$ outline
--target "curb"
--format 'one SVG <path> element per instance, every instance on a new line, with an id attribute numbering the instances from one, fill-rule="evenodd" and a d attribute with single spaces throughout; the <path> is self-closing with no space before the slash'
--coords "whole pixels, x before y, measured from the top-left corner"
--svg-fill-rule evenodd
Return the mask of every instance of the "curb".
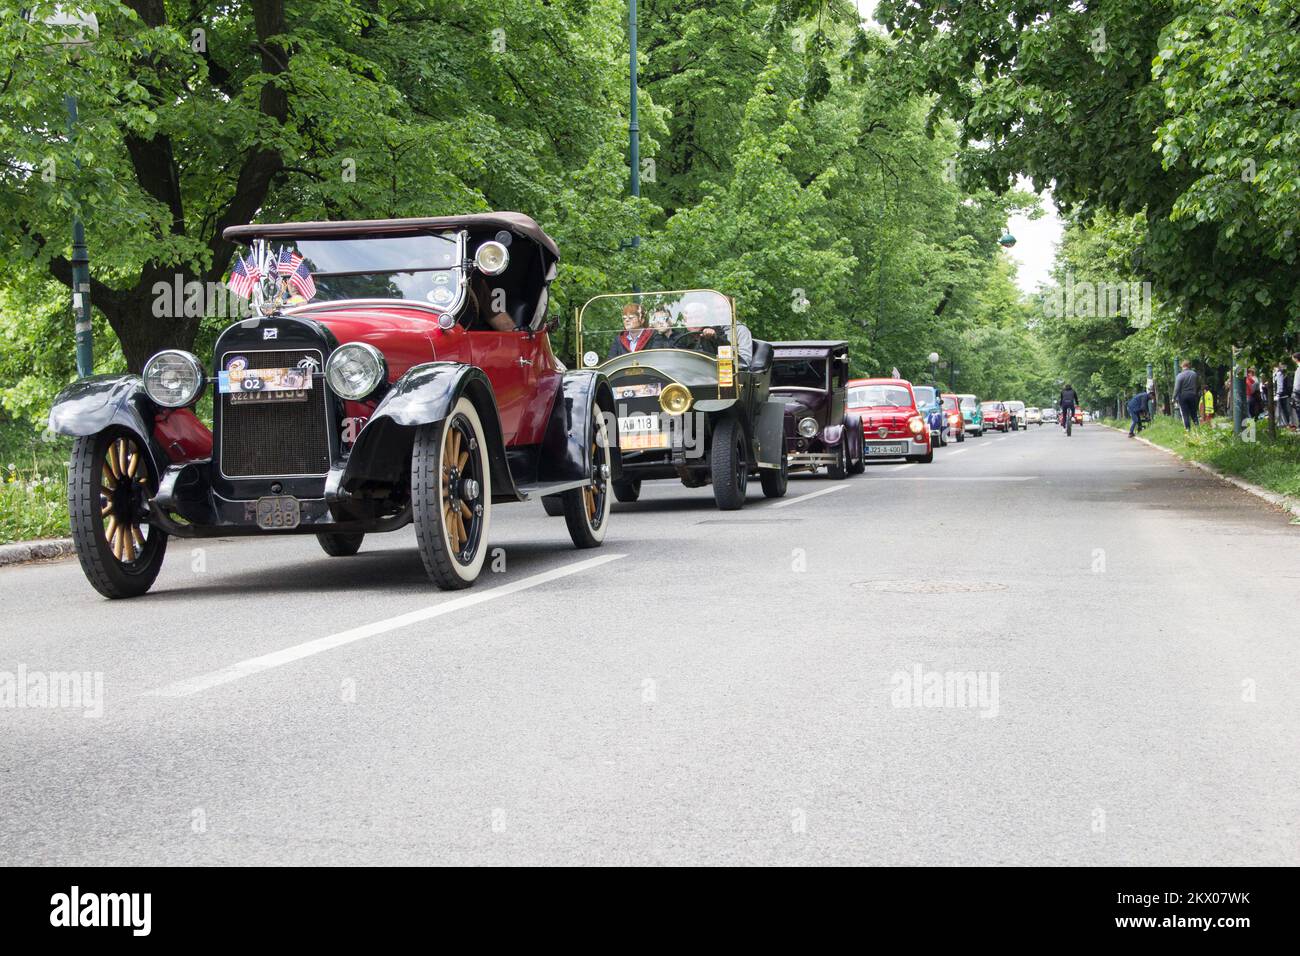
<path id="1" fill-rule="evenodd" d="M 1207 464 L 1182 457 L 1176 452 L 1136 435 L 1134 440 L 1172 456 L 1185 464 L 1193 466 L 1215 477 L 1290 513 L 1300 519 L 1300 501 L 1272 491 L 1221 471 Z M 1105 425 L 1112 430 L 1123 433 L 1123 429 L 1109 425 Z"/>
<path id="2" fill-rule="evenodd" d="M 0 567 L 23 564 L 37 561 L 63 558 L 75 554 L 71 537 L 61 539 L 48 539 L 13 543 L 0 545 Z"/>

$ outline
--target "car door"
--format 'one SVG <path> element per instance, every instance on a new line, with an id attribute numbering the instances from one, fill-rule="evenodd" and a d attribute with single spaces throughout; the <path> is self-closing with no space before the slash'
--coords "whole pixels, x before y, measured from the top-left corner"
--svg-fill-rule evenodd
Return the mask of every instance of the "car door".
<path id="1" fill-rule="evenodd" d="M 473 330 L 468 332 L 474 363 L 488 375 L 494 391 L 504 439 L 507 445 L 515 444 L 536 383 L 535 348 L 526 331 L 501 332 L 490 330 Z"/>

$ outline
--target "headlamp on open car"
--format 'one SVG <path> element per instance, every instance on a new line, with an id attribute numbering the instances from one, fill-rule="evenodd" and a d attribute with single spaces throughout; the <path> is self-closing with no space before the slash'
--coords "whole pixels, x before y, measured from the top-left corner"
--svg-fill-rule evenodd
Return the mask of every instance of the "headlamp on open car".
<path id="1" fill-rule="evenodd" d="M 143 374 L 146 392 L 156 404 L 169 408 L 179 408 L 187 406 L 196 401 L 202 392 L 205 382 L 203 367 L 195 355 L 185 351 L 169 349 L 157 353 L 146 362 Z"/>
<path id="2" fill-rule="evenodd" d="M 372 394 L 387 378 L 387 364 L 381 352 L 369 343 L 351 342 L 340 346 L 331 355 L 326 364 L 325 377 L 330 389 L 346 400 L 358 401 Z"/>

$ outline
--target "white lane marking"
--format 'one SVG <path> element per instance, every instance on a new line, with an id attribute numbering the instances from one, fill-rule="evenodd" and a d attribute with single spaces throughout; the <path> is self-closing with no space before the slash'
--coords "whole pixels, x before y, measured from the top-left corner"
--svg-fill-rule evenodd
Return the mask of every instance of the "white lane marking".
<path id="1" fill-rule="evenodd" d="M 1016 482 L 1036 480 L 1038 476 L 934 476 L 918 475 L 916 476 L 881 476 L 878 480 L 932 481 L 1009 481 Z"/>
<path id="2" fill-rule="evenodd" d="M 392 631 L 504 597 L 623 558 L 626 554 L 607 554 L 523 578 L 515 582 L 477 591 L 434 605 L 323 637 L 145 692 L 144 696 L 173 698 L 186 697 L 357 641 Z"/>
<path id="3" fill-rule="evenodd" d="M 837 485 L 817 491 L 780 501 L 772 506 L 772 508 L 782 508 L 824 495 L 844 490 L 849 486 L 846 484 L 837 484 Z"/>
<path id="4" fill-rule="evenodd" d="M 916 466 L 919 462 L 909 462 L 905 463 L 888 466 L 882 469 L 884 471 L 889 471 L 900 470 Z"/>
<path id="5" fill-rule="evenodd" d="M 954 456 L 965 452 L 970 449 L 960 449 L 949 453 L 950 456 Z"/>

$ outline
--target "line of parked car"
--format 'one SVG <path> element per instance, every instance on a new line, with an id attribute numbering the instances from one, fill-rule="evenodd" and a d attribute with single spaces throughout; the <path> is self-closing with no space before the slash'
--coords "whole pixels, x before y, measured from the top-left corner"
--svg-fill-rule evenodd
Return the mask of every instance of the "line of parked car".
<path id="1" fill-rule="evenodd" d="M 760 341 L 736 317 L 734 299 L 710 289 L 602 294 L 591 298 L 575 315 L 575 369 L 551 351 L 549 288 L 557 273 L 559 246 L 528 216 L 508 212 L 434 218 L 243 225 L 222 233 L 242 249 L 230 286 L 250 302 L 251 314 L 228 325 L 204 359 L 178 348 L 159 351 L 138 374 L 88 376 L 69 385 L 55 400 L 49 419 L 53 432 L 73 436 L 68 509 L 75 548 L 90 584 L 110 599 L 142 595 L 153 586 L 170 538 L 311 533 L 332 558 L 356 555 L 366 536 L 414 525 L 417 550 L 433 583 L 446 590 L 471 586 L 483 568 L 495 505 L 539 500 L 549 515 L 562 516 L 576 548 L 597 548 L 607 535 L 612 501 L 635 502 L 645 480 L 672 480 L 691 488 L 710 486 L 719 510 L 743 508 L 753 477 L 768 498 L 785 495 L 790 472 L 819 473 L 842 481 L 879 458 L 932 462 L 935 448 L 992 430 L 1015 430 L 1043 415 L 1019 402 L 988 402 L 895 378 L 849 379 L 849 343 L 840 340 Z M 209 387 L 213 396 L 212 422 L 200 420 L 195 406 Z"/>

